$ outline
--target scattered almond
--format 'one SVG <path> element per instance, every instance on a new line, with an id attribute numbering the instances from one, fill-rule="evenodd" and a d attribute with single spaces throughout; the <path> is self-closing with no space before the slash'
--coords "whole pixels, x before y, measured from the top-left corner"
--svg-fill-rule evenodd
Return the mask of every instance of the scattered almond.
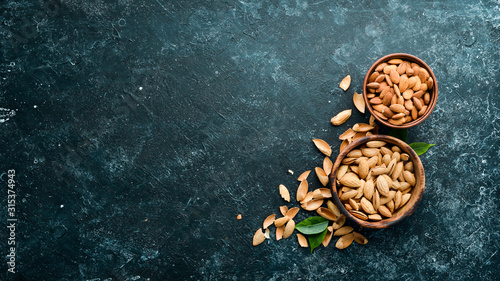
<path id="1" fill-rule="evenodd" d="M 286 224 L 289 220 L 289 217 L 285 216 L 286 217 L 282 217 L 274 220 L 274 223 L 275 227 L 279 227 Z"/>
<path id="2" fill-rule="evenodd" d="M 327 156 L 331 157 L 332 150 L 330 146 L 324 140 L 318 139 L 313 139 L 313 141 L 315 145 L 321 152 Z"/>
<path id="3" fill-rule="evenodd" d="M 316 211 L 320 216 L 331 221 L 335 221 L 337 218 L 337 217 L 330 209 L 322 207 L 321 207 L 316 210 Z"/>
<path id="4" fill-rule="evenodd" d="M 353 231 L 353 227 L 349 226 L 344 226 L 335 231 L 333 235 L 336 236 L 342 236 L 346 234 L 351 233 Z"/>
<path id="5" fill-rule="evenodd" d="M 283 238 L 285 239 L 291 236 L 294 230 L 295 226 L 295 222 L 292 220 L 290 220 L 286 225 L 283 234 Z"/>
<path id="6" fill-rule="evenodd" d="M 299 208 L 297 207 L 292 207 L 294 208 L 290 208 L 286 213 L 285 216 L 289 218 L 290 220 L 294 218 L 298 212 L 299 210 Z"/>
<path id="7" fill-rule="evenodd" d="M 263 229 L 267 229 L 268 227 L 274 223 L 275 219 L 275 214 L 273 214 L 269 216 L 264 220 L 263 225 Z"/>
<path id="8" fill-rule="evenodd" d="M 308 244 L 307 240 L 302 234 L 298 233 L 297 234 L 298 241 L 300 246 L 306 248 L 308 247 Z"/>
<path id="9" fill-rule="evenodd" d="M 308 191 L 308 184 L 307 180 L 302 180 L 297 190 L 296 198 L 298 202 L 304 199 Z"/>
<path id="10" fill-rule="evenodd" d="M 266 238 L 265 237 L 263 231 L 262 233 L 262 228 L 259 228 L 255 233 L 253 239 L 253 246 L 256 246 L 260 244 L 265 241 Z"/>
<path id="11" fill-rule="evenodd" d="M 311 171 L 312 170 L 309 170 L 304 172 L 298 177 L 297 181 L 298 180 L 300 182 L 307 179 L 308 176 Z"/>
<path id="12" fill-rule="evenodd" d="M 329 176 L 332 171 L 333 165 L 333 164 L 329 157 L 325 157 L 323 163 L 323 169 L 327 176 Z"/>
<path id="13" fill-rule="evenodd" d="M 365 113 L 365 102 L 362 94 L 358 94 L 355 92 L 353 96 L 353 102 L 355 106 L 361 113 Z"/>
<path id="14" fill-rule="evenodd" d="M 336 244 L 336 248 L 340 249 L 344 249 L 351 245 L 354 239 L 354 234 L 352 233 L 350 233 L 345 235 L 341 237 L 340 237 Z"/>
<path id="15" fill-rule="evenodd" d="M 237 220 L 241 220 L 242 219 L 242 215 L 240 214 L 237 215 Z"/>
<path id="16" fill-rule="evenodd" d="M 351 78 L 350 75 L 348 75 L 340 82 L 339 87 L 345 91 L 349 88 L 351 82 Z"/>
<path id="17" fill-rule="evenodd" d="M 283 238 L 283 234 L 285 227 L 285 225 L 283 225 L 281 226 L 276 228 L 276 240 L 278 241 L 282 239 Z"/>
<path id="18" fill-rule="evenodd" d="M 279 187 L 279 192 L 281 196 L 285 201 L 290 202 L 290 195 L 288 190 L 284 185 L 280 184 Z"/>
<path id="19" fill-rule="evenodd" d="M 346 110 L 342 111 L 335 116 L 331 118 L 331 123 L 336 126 L 340 125 L 344 123 L 348 120 L 351 115 L 352 110 L 350 109 L 348 110 Z"/>
<path id="20" fill-rule="evenodd" d="M 325 186 L 328 184 L 329 179 L 327 175 L 323 169 L 316 166 L 315 171 L 318 178 L 324 187 Z"/>

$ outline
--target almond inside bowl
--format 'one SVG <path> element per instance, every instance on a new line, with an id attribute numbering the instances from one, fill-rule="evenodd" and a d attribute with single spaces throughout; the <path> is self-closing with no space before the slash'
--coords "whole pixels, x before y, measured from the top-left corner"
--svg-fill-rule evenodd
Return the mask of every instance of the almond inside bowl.
<path id="1" fill-rule="evenodd" d="M 386 126 L 396 128 L 408 128 L 417 125 L 426 119 L 431 113 L 436 105 L 438 93 L 438 86 L 436 78 L 430 67 L 422 60 L 415 56 L 403 53 L 395 53 L 383 57 L 376 61 L 369 69 L 364 79 L 363 88 L 363 96 L 366 105 L 370 113 L 374 116 L 377 121 Z"/>
<path id="2" fill-rule="evenodd" d="M 422 163 L 412 148 L 402 141 L 394 137 L 383 135 L 372 135 L 358 140 L 351 143 L 340 153 L 335 162 L 330 177 L 330 184 L 334 202 L 345 216 L 360 226 L 375 229 L 386 228 L 403 220 L 414 212 L 421 200 L 425 189 L 425 175 Z"/>

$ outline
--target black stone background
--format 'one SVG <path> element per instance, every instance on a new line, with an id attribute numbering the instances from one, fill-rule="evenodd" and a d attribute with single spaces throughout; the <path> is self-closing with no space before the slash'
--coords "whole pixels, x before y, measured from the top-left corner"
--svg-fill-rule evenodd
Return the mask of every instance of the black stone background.
<path id="1" fill-rule="evenodd" d="M 1 110 L 0 137 L 2 229 L 0 233 L 1 280 L 448 280 L 495 280 L 499 274 L 499 131 L 500 5 L 498 1 L 324 1 L 258 0 L 254 1 L 80 0 L 6 0 L 0 2 L 0 104 Z M 332 145 L 335 157 L 339 147 L 338 135 L 357 122 L 368 122 L 369 115 L 355 111 L 347 123 L 335 128 L 328 122 L 337 112 L 352 107 L 353 91 L 361 92 L 365 72 L 377 58 L 395 52 L 406 52 L 422 58 L 435 71 L 440 89 L 437 107 L 428 119 L 409 131 L 408 143 L 418 141 L 437 144 L 421 157 L 425 167 L 427 184 L 422 204 L 409 219 L 389 229 L 365 233 L 370 242 L 365 246 L 354 245 L 345 250 L 320 247 L 313 252 L 299 247 L 295 237 L 277 242 L 272 239 L 254 248 L 250 241 L 263 220 L 285 203 L 278 194 L 278 184 L 287 185 L 294 197 L 299 173 L 321 165 L 323 157 L 312 144 L 312 138 L 322 138 Z M 7 274 L 7 174 L 8 169 L 16 170 L 16 274 Z M 338 88 L 339 81 L 349 73 L 353 81 L 347 93 Z M 310 189 L 321 187 L 314 175 L 309 177 Z M 301 211 L 295 220 L 300 221 L 314 213 Z"/>

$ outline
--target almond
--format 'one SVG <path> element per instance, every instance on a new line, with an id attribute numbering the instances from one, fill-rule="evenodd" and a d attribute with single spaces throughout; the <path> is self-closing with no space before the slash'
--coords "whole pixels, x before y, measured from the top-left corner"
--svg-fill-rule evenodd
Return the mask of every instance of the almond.
<path id="1" fill-rule="evenodd" d="M 375 221 L 379 221 L 382 220 L 382 217 L 378 214 L 372 214 L 368 215 L 369 220 Z"/>
<path id="2" fill-rule="evenodd" d="M 237 215 L 237 220 L 241 220 L 242 219 L 242 215 L 240 214 Z"/>
<path id="3" fill-rule="evenodd" d="M 322 199 L 331 198 L 332 196 L 331 190 L 328 188 L 319 188 L 313 191 L 313 198 L 316 199 Z"/>
<path id="4" fill-rule="evenodd" d="M 340 82 L 339 87 L 345 91 L 349 88 L 351 82 L 351 78 L 350 75 L 348 75 Z"/>
<path id="5" fill-rule="evenodd" d="M 400 205 L 400 209 L 401 208 L 410 200 L 411 196 L 410 192 L 402 195 L 402 200 Z"/>
<path id="6" fill-rule="evenodd" d="M 379 149 L 377 148 L 362 148 L 361 151 L 363 155 L 369 158 L 377 155 L 379 151 Z"/>
<path id="7" fill-rule="evenodd" d="M 367 199 L 363 197 L 362 199 L 361 197 L 360 203 L 361 207 L 365 213 L 370 214 L 375 214 L 376 212 L 376 210 L 374 208 L 372 203 Z"/>
<path id="8" fill-rule="evenodd" d="M 379 89 L 379 88 L 381 84 L 382 83 L 372 82 L 370 83 L 368 83 L 367 86 L 368 89 L 372 89 L 376 90 Z"/>
<path id="9" fill-rule="evenodd" d="M 332 228 L 334 229 L 338 229 L 344 225 L 346 220 L 346 219 L 345 215 L 342 214 L 338 216 L 336 221 L 332 224 Z"/>
<path id="10" fill-rule="evenodd" d="M 313 141 L 315 145 L 321 152 L 327 156 L 331 156 L 332 150 L 330 146 L 324 140 L 318 139 L 313 139 Z"/>
<path id="11" fill-rule="evenodd" d="M 394 69 L 392 70 L 391 70 L 389 74 L 390 78 L 390 80 L 391 80 L 393 84 L 398 84 L 400 81 L 400 76 L 398 72 Z"/>
<path id="12" fill-rule="evenodd" d="M 387 144 L 385 143 L 387 142 L 382 141 L 378 141 L 374 140 L 376 141 L 370 141 L 366 143 L 366 146 L 370 148 L 379 148 Z"/>
<path id="13" fill-rule="evenodd" d="M 362 234 L 361 234 L 357 232 L 353 232 L 354 238 L 355 241 L 360 244 L 364 245 L 368 243 L 367 237 L 366 239 Z"/>
<path id="14" fill-rule="evenodd" d="M 378 210 L 380 206 L 380 197 L 379 193 L 377 189 L 375 189 L 372 199 L 373 206 L 375 210 Z"/>
<path id="15" fill-rule="evenodd" d="M 279 208 L 282 215 L 285 216 L 286 216 L 286 214 L 288 211 L 288 207 L 286 206 L 282 206 Z"/>
<path id="16" fill-rule="evenodd" d="M 351 115 L 352 111 L 351 109 L 347 110 L 342 111 L 332 118 L 331 119 L 331 123 L 336 126 L 340 125 L 347 121 Z"/>
<path id="17" fill-rule="evenodd" d="M 273 214 L 269 216 L 264 220 L 263 225 L 263 229 L 267 229 L 268 227 L 274 223 L 275 219 L 275 214 Z"/>
<path id="18" fill-rule="evenodd" d="M 374 192 L 375 191 L 374 186 L 374 184 L 372 180 L 367 180 L 365 184 L 364 183 L 363 192 L 364 197 L 365 197 L 369 200 L 371 200 Z"/>
<path id="19" fill-rule="evenodd" d="M 327 175 L 323 169 L 316 166 L 315 171 L 318 178 L 324 187 L 325 186 L 328 184 L 329 179 Z"/>
<path id="20" fill-rule="evenodd" d="M 298 179 L 297 180 L 301 182 L 301 181 L 306 180 L 308 176 L 311 171 L 309 170 L 304 172 L 298 177 Z"/>
<path id="21" fill-rule="evenodd" d="M 387 63 L 392 65 L 393 64 L 398 65 L 404 62 L 403 61 L 402 59 L 392 59 L 388 61 L 389 62 Z"/>
<path id="22" fill-rule="evenodd" d="M 311 191 L 307 193 L 303 200 L 299 201 L 301 204 L 305 204 L 312 200 L 314 196 L 313 191 Z"/>
<path id="23" fill-rule="evenodd" d="M 291 236 L 294 230 L 295 226 L 295 222 L 292 220 L 290 220 L 286 225 L 283 234 L 283 238 L 285 239 Z"/>
<path id="24" fill-rule="evenodd" d="M 348 187 L 352 187 L 356 188 L 360 186 L 361 184 L 360 180 L 357 175 L 351 172 L 350 172 L 348 173 L 347 173 L 341 178 L 339 180 L 341 184 Z"/>
<path id="25" fill-rule="evenodd" d="M 323 239 L 322 243 L 324 247 L 327 247 L 329 244 L 333 235 L 332 231 L 327 231 L 327 232 L 324 239 Z"/>
<path id="26" fill-rule="evenodd" d="M 332 159 L 331 161 L 329 157 L 325 157 L 325 159 L 323 159 L 323 171 L 325 171 L 326 175 L 329 176 L 332 172 L 333 164 Z"/>
<path id="27" fill-rule="evenodd" d="M 320 207 L 323 203 L 324 201 L 323 199 L 319 199 L 317 200 L 312 200 L 306 203 L 301 205 L 302 208 L 308 211 L 314 211 Z"/>
<path id="28" fill-rule="evenodd" d="M 339 217 L 341 215 L 340 211 L 336 205 L 331 201 L 328 201 L 327 204 L 328 209 L 332 211 L 336 217 Z"/>
<path id="29" fill-rule="evenodd" d="M 352 232 L 353 231 L 353 227 L 349 226 L 344 226 L 336 230 L 333 234 L 333 236 L 342 236 Z"/>
<path id="30" fill-rule="evenodd" d="M 280 184 L 279 187 L 279 192 L 281 196 L 286 202 L 290 202 L 290 195 L 288 189 L 282 184 Z"/>
<path id="31" fill-rule="evenodd" d="M 348 165 L 341 165 L 338 170 L 336 176 L 337 180 L 343 177 L 346 173 L 349 167 Z"/>
<path id="32" fill-rule="evenodd" d="M 393 104 L 389 107 L 392 112 L 397 113 L 403 113 L 405 111 L 405 107 L 403 105 L 397 104 Z"/>
<path id="33" fill-rule="evenodd" d="M 382 196 L 388 196 L 389 194 L 389 184 L 386 179 L 382 176 L 378 176 L 376 181 L 376 185 L 377 189 Z"/>
<path id="34" fill-rule="evenodd" d="M 253 246 L 256 246 L 260 244 L 265 241 L 266 238 L 265 237 L 263 231 L 262 233 L 262 228 L 259 228 L 255 233 L 253 237 Z"/>
<path id="35" fill-rule="evenodd" d="M 363 155 L 360 149 L 354 149 L 350 151 L 346 156 L 346 157 L 351 158 L 355 158 L 362 157 Z"/>
<path id="36" fill-rule="evenodd" d="M 348 201 L 350 206 L 351 206 L 353 210 L 359 211 L 359 207 L 358 203 L 351 198 Z"/>
<path id="37" fill-rule="evenodd" d="M 322 207 L 321 207 L 316 210 L 317 214 L 324 218 L 331 221 L 335 221 L 337 218 L 337 217 L 330 209 Z"/>
<path id="38" fill-rule="evenodd" d="M 339 136 L 340 141 L 341 140 L 345 140 L 350 139 L 357 133 L 350 128 L 349 129 L 344 132 L 344 133 Z"/>
<path id="39" fill-rule="evenodd" d="M 285 216 L 289 218 L 290 220 L 294 218 L 298 212 L 299 210 L 299 208 L 297 207 L 292 207 L 294 208 L 290 208 L 286 213 Z"/>
<path id="40" fill-rule="evenodd" d="M 409 171 L 403 171 L 403 175 L 406 182 L 408 182 L 411 186 L 415 186 L 416 181 L 415 178 L 414 174 Z"/>
<path id="41" fill-rule="evenodd" d="M 358 94 L 355 92 L 353 96 L 353 102 L 355 106 L 361 113 L 365 113 L 365 102 L 362 94 Z"/>
<path id="42" fill-rule="evenodd" d="M 354 239 L 354 234 L 350 233 L 348 234 L 343 236 L 339 238 L 339 239 L 336 244 L 336 248 L 340 249 L 344 249 L 351 245 Z"/>
<path id="43" fill-rule="evenodd" d="M 395 181 L 400 175 L 403 172 L 404 166 L 403 162 L 398 162 L 395 166 L 394 170 L 392 174 L 392 180 Z"/>
<path id="44" fill-rule="evenodd" d="M 358 172 L 359 178 L 364 179 L 365 179 L 368 174 L 369 170 L 369 168 L 368 161 L 366 159 L 362 159 L 359 164 L 358 168 Z"/>
<path id="45" fill-rule="evenodd" d="M 307 240 L 302 234 L 298 233 L 297 234 L 298 241 L 300 246 L 306 248 L 308 247 L 308 244 Z"/>
<path id="46" fill-rule="evenodd" d="M 357 190 L 349 190 L 351 191 L 344 192 L 340 197 L 341 201 L 345 201 L 355 197 L 357 194 Z"/>
<path id="47" fill-rule="evenodd" d="M 282 225 L 282 226 L 276 228 L 276 240 L 278 241 L 282 239 L 283 238 L 283 234 L 285 226 L 286 225 Z"/>
<path id="48" fill-rule="evenodd" d="M 378 212 L 383 216 L 388 218 L 393 216 L 392 215 L 392 214 L 388 208 L 383 205 L 381 205 L 378 209 Z"/>
<path id="49" fill-rule="evenodd" d="M 356 210 L 350 210 L 351 214 L 359 219 L 364 220 L 368 220 L 368 216 L 364 213 Z"/>
<path id="50" fill-rule="evenodd" d="M 279 227 L 283 225 L 289 221 L 290 220 L 289 217 L 285 216 L 286 217 L 282 217 L 274 220 L 274 223 L 275 227 Z"/>
<path id="51" fill-rule="evenodd" d="M 352 129 L 356 132 L 366 132 L 371 130 L 375 127 L 368 124 L 362 123 L 358 123 L 354 125 Z"/>
<path id="52" fill-rule="evenodd" d="M 297 192 L 296 197 L 297 201 L 302 201 L 305 197 L 308 191 L 308 184 L 307 180 L 302 180 L 297 190 Z"/>

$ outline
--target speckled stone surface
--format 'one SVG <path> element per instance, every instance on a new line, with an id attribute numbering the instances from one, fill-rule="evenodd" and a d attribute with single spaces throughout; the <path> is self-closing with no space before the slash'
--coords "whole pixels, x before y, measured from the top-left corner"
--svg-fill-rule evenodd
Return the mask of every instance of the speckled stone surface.
<path id="1" fill-rule="evenodd" d="M 60 0 L 12 0 L 0 2 L 0 155 L 2 227 L 0 234 L 1 280 L 436 280 L 496 280 L 500 272 L 499 168 L 500 148 L 500 3 L 496 1 L 272 1 Z M 331 245 L 313 252 L 299 247 L 295 236 L 278 242 L 273 239 L 253 248 L 251 238 L 267 215 L 279 212 L 278 207 L 284 204 L 278 193 L 278 184 L 287 185 L 294 197 L 299 173 L 321 165 L 323 157 L 312 144 L 312 138 L 325 139 L 338 152 L 338 135 L 357 122 L 367 122 L 369 116 L 356 111 L 346 124 L 334 128 L 328 120 L 339 111 L 352 107 L 353 91 L 361 92 L 363 78 L 370 65 L 381 56 L 396 52 L 410 53 L 423 59 L 436 73 L 440 91 L 436 108 L 428 119 L 409 131 L 408 143 L 418 141 L 437 144 L 421 157 L 426 173 L 426 189 L 422 203 L 409 219 L 389 229 L 365 233 L 370 242 L 340 251 Z M 16 170 L 16 274 L 8 273 L 7 170 Z M 339 81 L 349 73 L 353 81 L 347 93 L 338 88 Z M 310 188 L 321 187 L 318 180 L 310 176 Z M 300 211 L 297 222 L 314 213 Z"/>

